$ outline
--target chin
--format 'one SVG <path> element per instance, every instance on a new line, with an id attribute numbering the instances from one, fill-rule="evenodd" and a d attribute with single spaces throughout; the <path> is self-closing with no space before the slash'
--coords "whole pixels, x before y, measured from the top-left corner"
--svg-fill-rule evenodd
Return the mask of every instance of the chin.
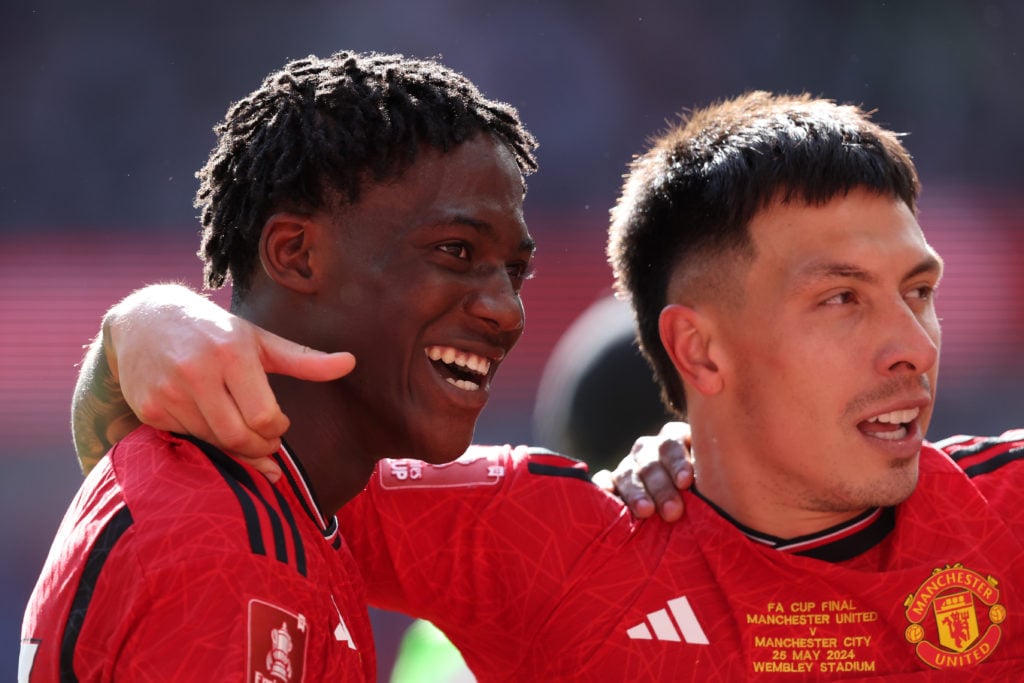
<path id="1" fill-rule="evenodd" d="M 472 441 L 473 433 L 471 429 L 468 434 L 458 435 L 449 433 L 432 435 L 420 441 L 420 446 L 417 450 L 416 458 L 431 464 L 445 464 L 458 458 L 468 449 Z"/>
<path id="2" fill-rule="evenodd" d="M 861 511 L 869 508 L 894 506 L 903 502 L 911 496 L 916 487 L 918 479 L 918 469 L 915 462 L 895 461 L 890 469 L 872 478 L 848 479 L 844 481 L 834 481 L 830 500 L 832 505 L 825 505 L 833 511 Z"/>
<path id="3" fill-rule="evenodd" d="M 883 480 L 878 482 L 868 496 L 867 507 L 891 507 L 902 503 L 910 497 L 916 488 L 918 477 L 918 469 L 915 463 L 912 467 L 904 463 L 900 466 L 895 467 L 893 472 Z"/>

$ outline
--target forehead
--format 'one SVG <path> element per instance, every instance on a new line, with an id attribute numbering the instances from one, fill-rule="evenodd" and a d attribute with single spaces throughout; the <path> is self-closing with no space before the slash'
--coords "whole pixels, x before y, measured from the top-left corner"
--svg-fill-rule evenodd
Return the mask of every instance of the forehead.
<path id="1" fill-rule="evenodd" d="M 357 202 L 340 208 L 342 219 L 353 227 L 370 228 L 378 235 L 398 236 L 423 226 L 456 223 L 471 225 L 486 233 L 516 231 L 528 237 L 523 212 L 525 186 L 521 172 L 513 154 L 501 143 L 488 134 L 479 135 L 447 152 L 424 146 L 420 148 L 416 161 L 396 178 L 365 185 Z"/>
<path id="2" fill-rule="evenodd" d="M 801 202 L 774 202 L 753 217 L 749 229 L 756 256 L 755 263 L 765 275 L 776 277 L 792 287 L 843 274 L 861 273 L 880 278 L 889 275 L 900 277 L 924 269 L 941 273 L 941 259 L 927 242 L 914 214 L 901 200 L 859 189 L 820 205 L 811 205 Z"/>

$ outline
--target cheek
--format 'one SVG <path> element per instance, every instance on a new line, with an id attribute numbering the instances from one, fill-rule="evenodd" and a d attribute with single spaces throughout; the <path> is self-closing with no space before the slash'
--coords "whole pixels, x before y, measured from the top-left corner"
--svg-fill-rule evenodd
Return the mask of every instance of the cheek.
<path id="1" fill-rule="evenodd" d="M 772 415 L 766 422 L 779 421 L 787 429 L 804 431 L 833 423 L 835 415 L 841 412 L 844 402 L 843 386 L 855 385 L 858 374 L 853 368 L 856 361 L 853 349 L 842 350 L 837 347 L 835 341 L 821 342 L 807 336 L 794 335 L 777 339 L 766 339 L 744 351 L 739 349 L 731 361 L 734 367 L 733 380 L 739 390 L 747 415 Z"/>

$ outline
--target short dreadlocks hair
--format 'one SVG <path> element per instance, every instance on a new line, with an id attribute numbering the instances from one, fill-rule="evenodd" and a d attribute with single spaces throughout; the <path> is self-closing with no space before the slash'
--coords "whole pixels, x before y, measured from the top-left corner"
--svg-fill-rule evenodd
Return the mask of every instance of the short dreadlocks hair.
<path id="1" fill-rule="evenodd" d="M 332 197 L 351 203 L 358 201 L 363 183 L 393 179 L 414 163 L 421 145 L 446 152 L 486 130 L 508 147 L 524 176 L 536 170 L 535 138 L 524 128 L 513 106 L 485 98 L 470 80 L 433 60 L 412 59 L 396 54 L 338 52 L 325 59 L 312 56 L 291 62 L 265 78 L 259 89 L 229 107 L 225 119 L 214 128 L 218 141 L 204 167 L 196 175 L 200 182 L 194 206 L 201 210 L 203 233 L 199 255 L 205 262 L 205 282 L 210 289 L 220 287 L 230 278 L 233 284 L 233 302 L 239 302 L 249 290 L 250 279 L 258 260 L 258 244 L 264 221 L 276 210 L 316 211 Z"/>
<path id="2" fill-rule="evenodd" d="M 649 150 L 634 159 L 611 217 L 608 252 L 619 294 L 632 301 L 642 350 L 653 367 L 667 405 L 678 414 L 685 415 L 684 386 L 659 338 L 659 314 L 667 304 L 668 288 L 674 274 L 702 271 L 715 278 L 714 258 L 752 259 L 755 255 L 747 226 L 756 213 L 775 201 L 799 201 L 818 206 L 859 187 L 901 200 L 915 213 L 920 187 L 915 167 L 899 136 L 871 121 L 869 111 L 803 95 L 775 95 L 765 92 L 754 92 L 696 111 L 651 141 Z M 729 295 L 730 291 L 716 288 L 715 295 Z"/>

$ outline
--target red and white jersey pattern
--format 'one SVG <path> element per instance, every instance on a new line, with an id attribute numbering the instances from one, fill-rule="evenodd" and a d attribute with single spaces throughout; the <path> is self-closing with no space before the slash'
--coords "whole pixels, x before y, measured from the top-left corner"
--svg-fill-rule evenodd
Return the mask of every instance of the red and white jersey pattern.
<path id="1" fill-rule="evenodd" d="M 19 683 L 66 681 L 245 681 L 249 683 L 290 683 L 330 681 L 374 681 L 376 663 L 362 579 L 334 519 L 321 517 L 299 465 L 283 447 L 275 456 L 285 475 L 275 484 L 206 443 L 142 427 L 120 442 L 87 478 L 65 516 L 28 605 L 23 623 Z"/>
<path id="2" fill-rule="evenodd" d="M 341 525 L 366 576 L 369 602 L 431 620 L 447 633 L 481 681 L 854 680 L 1012 680 L 1024 670 L 1024 507 L 1011 498 L 1024 489 L 1024 432 L 988 440 L 964 438 L 942 444 L 952 455 L 929 445 L 922 450 L 920 485 L 907 501 L 893 509 L 871 510 L 842 526 L 802 539 L 774 539 L 740 527 L 693 491 L 685 493 L 686 517 L 680 524 L 635 520 L 618 502 L 589 483 L 581 463 L 528 448 L 475 448 L 454 464 L 435 466 L 407 460 L 382 461 L 366 492 L 340 513 Z"/>

